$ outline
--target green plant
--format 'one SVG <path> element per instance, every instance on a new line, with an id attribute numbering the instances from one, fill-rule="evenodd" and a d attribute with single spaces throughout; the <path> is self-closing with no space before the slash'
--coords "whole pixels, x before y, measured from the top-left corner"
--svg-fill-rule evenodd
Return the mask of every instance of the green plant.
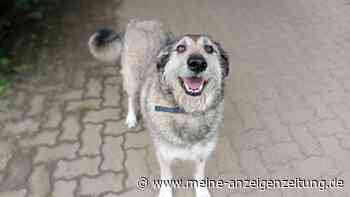
<path id="1" fill-rule="evenodd" d="M 28 10 L 34 6 L 32 5 L 34 5 L 40 1 L 38 0 L 16 0 L 15 6 L 20 9 L 27 10 Z"/>
<path id="2" fill-rule="evenodd" d="M 0 96 L 2 96 L 6 91 L 9 86 L 10 82 L 9 80 L 5 79 L 0 79 Z"/>

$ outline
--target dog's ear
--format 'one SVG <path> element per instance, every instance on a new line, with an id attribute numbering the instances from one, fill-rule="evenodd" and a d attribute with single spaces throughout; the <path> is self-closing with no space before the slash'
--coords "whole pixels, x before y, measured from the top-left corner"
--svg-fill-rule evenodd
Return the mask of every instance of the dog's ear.
<path id="1" fill-rule="evenodd" d="M 168 44 L 168 46 L 163 47 L 160 51 L 157 57 L 157 61 L 156 66 L 157 64 L 157 70 L 159 71 L 163 71 L 165 67 L 165 66 L 169 60 L 170 54 L 170 48 L 171 48 Z"/>
<path id="2" fill-rule="evenodd" d="M 229 74 L 229 57 L 227 53 L 221 46 L 221 45 L 217 42 L 214 43 L 216 44 L 220 54 L 220 63 L 223 70 L 223 78 L 227 77 Z"/>

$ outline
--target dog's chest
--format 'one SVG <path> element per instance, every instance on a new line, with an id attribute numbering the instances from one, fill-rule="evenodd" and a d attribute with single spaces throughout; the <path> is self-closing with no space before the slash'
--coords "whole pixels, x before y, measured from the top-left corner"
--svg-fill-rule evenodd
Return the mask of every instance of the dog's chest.
<path id="1" fill-rule="evenodd" d="M 221 120 L 221 106 L 215 109 L 209 110 L 204 113 L 176 113 L 159 111 L 155 110 L 156 102 L 149 102 L 147 106 L 150 119 L 149 120 L 153 128 L 154 134 L 159 137 L 166 140 L 179 145 L 193 144 L 197 142 L 205 141 L 209 140 L 214 137 L 219 123 Z"/>
<path id="2" fill-rule="evenodd" d="M 212 112 L 202 113 L 204 114 L 192 115 L 180 114 L 173 116 L 172 115 L 173 122 L 174 120 L 173 130 L 177 136 L 186 141 L 192 142 L 199 141 L 205 138 L 213 129 L 211 126 L 214 121 L 212 120 L 214 119 L 213 114 L 213 110 Z"/>

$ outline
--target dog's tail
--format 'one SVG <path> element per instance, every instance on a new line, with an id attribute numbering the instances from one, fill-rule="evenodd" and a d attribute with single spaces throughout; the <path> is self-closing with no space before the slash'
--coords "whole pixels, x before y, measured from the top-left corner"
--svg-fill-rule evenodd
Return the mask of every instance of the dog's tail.
<path id="1" fill-rule="evenodd" d="M 116 62 L 120 58 L 123 47 L 123 39 L 124 33 L 116 33 L 109 29 L 101 29 L 91 36 L 88 43 L 90 52 L 96 59 L 107 62 Z"/>

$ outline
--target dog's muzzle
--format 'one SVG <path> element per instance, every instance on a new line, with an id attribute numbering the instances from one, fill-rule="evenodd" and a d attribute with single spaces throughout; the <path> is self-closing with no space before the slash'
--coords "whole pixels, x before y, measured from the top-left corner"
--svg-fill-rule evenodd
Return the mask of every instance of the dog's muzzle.
<path id="1" fill-rule="evenodd" d="M 190 70 L 196 73 L 196 74 L 204 71 L 207 67 L 207 63 L 204 57 L 200 54 L 193 54 L 191 55 L 190 55 L 187 61 L 187 63 L 189 70 Z"/>

